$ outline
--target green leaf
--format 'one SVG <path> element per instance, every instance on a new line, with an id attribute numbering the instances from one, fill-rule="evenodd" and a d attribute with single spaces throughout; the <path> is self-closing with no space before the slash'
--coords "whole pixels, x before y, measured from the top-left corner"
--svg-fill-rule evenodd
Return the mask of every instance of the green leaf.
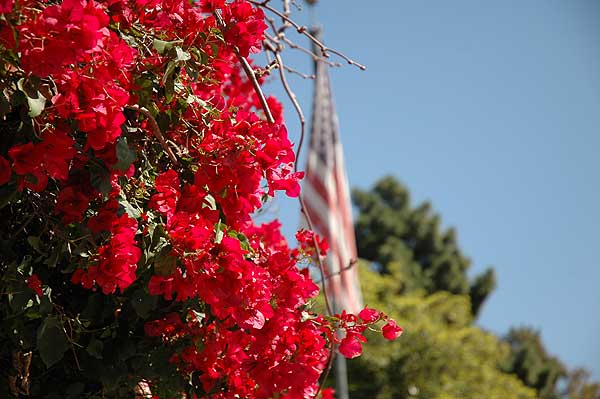
<path id="1" fill-rule="evenodd" d="M 141 216 L 141 212 L 137 209 L 129 202 L 126 200 L 121 198 L 118 202 L 124 209 L 128 216 L 132 218 L 137 219 Z"/>
<path id="2" fill-rule="evenodd" d="M 93 357 L 97 359 L 101 359 L 103 358 L 102 353 L 104 345 L 102 341 L 94 338 L 92 338 L 86 348 L 86 351 Z"/>
<path id="3" fill-rule="evenodd" d="M 204 199 L 203 208 L 207 207 L 212 210 L 216 210 L 217 208 L 216 202 L 214 197 L 210 194 L 206 194 L 205 198 Z"/>
<path id="4" fill-rule="evenodd" d="M 182 40 L 170 41 L 165 41 L 157 39 L 154 39 L 153 43 L 153 47 L 157 50 L 158 53 L 162 55 L 166 53 L 171 49 L 177 44 L 181 44 L 183 42 Z"/>
<path id="5" fill-rule="evenodd" d="M 64 354 L 69 348 L 69 343 L 67 337 L 59 320 L 53 316 L 48 316 L 40 326 L 37 331 L 37 346 L 43 362 L 49 368 L 58 362 L 63 358 Z"/>
<path id="6" fill-rule="evenodd" d="M 237 234 L 236 238 L 240 241 L 240 245 L 242 249 L 249 251 L 253 250 L 252 249 L 249 241 L 247 237 L 242 233 L 237 233 Z"/>
<path id="7" fill-rule="evenodd" d="M 111 191 L 110 173 L 106 168 L 101 166 L 94 163 L 90 167 L 90 182 L 94 188 L 103 194 L 107 194 Z"/>
<path id="8" fill-rule="evenodd" d="M 190 54 L 179 47 L 175 47 L 176 53 L 176 61 L 184 62 L 189 60 L 191 59 L 191 55 Z"/>
<path id="9" fill-rule="evenodd" d="M 45 254 L 45 253 L 41 248 L 41 241 L 39 237 L 34 236 L 30 236 L 26 239 L 29 244 L 34 250 L 40 254 Z"/>
<path id="10" fill-rule="evenodd" d="M 24 79 L 26 78 L 22 78 L 17 82 L 17 86 L 20 91 L 23 92 L 26 98 L 29 110 L 28 114 L 32 119 L 38 116 L 43 112 L 46 103 L 46 99 L 37 89 L 40 81 L 33 78 Z"/>
<path id="11" fill-rule="evenodd" d="M 62 242 L 62 243 L 57 244 L 54 249 L 50 255 L 44 262 L 44 264 L 51 268 L 57 267 L 56 266 L 61 256 L 65 249 L 66 243 Z"/>
<path id="12" fill-rule="evenodd" d="M 32 305 L 33 305 L 32 299 L 34 295 L 33 291 L 27 288 L 23 288 L 23 291 L 8 294 L 8 298 L 9 304 L 12 310 L 16 312 L 20 312 L 23 311 Z"/>
<path id="13" fill-rule="evenodd" d="M 174 72 L 178 64 L 177 62 L 172 60 L 168 63 L 164 74 L 162 79 L 162 83 L 165 85 Z"/>
<path id="14" fill-rule="evenodd" d="M 219 219 L 217 225 L 216 223 L 215 232 L 215 243 L 217 244 L 221 243 L 222 240 L 224 236 L 223 229 L 224 231 L 224 227 L 221 222 L 221 219 Z"/>
<path id="15" fill-rule="evenodd" d="M 39 97 L 35 98 L 34 98 L 27 96 L 27 100 L 29 108 L 28 116 L 32 118 L 34 118 L 40 115 L 43 111 L 45 107 L 46 100 L 47 99 L 40 94 L 39 93 Z"/>
<path id="16" fill-rule="evenodd" d="M 157 303 L 158 297 L 150 295 L 142 289 L 138 289 L 132 296 L 131 301 L 132 306 L 138 315 L 143 319 L 148 318 L 150 314 L 155 308 Z"/>
<path id="17" fill-rule="evenodd" d="M 5 92 L 0 92 L 0 116 L 4 117 L 6 114 L 10 112 L 11 108 L 10 102 L 4 93 Z"/>
<path id="18" fill-rule="evenodd" d="M 126 171 L 130 166 L 134 162 L 137 160 L 137 155 L 135 151 L 131 149 L 128 145 L 127 138 L 122 136 L 117 139 L 116 150 L 116 154 L 118 161 L 114 167 L 122 171 Z"/>
<path id="19" fill-rule="evenodd" d="M 41 315 L 46 316 L 51 312 L 53 308 L 53 304 L 51 301 L 50 297 L 50 293 L 46 293 L 48 294 L 42 296 L 40 300 L 39 311 Z"/>
<path id="20" fill-rule="evenodd" d="M 171 275 L 175 272 L 177 265 L 175 257 L 168 255 L 162 256 L 157 259 L 154 264 L 154 271 L 158 274 L 166 277 Z"/>
<path id="21" fill-rule="evenodd" d="M 0 209 L 4 208 L 7 205 L 18 195 L 17 185 L 8 184 L 0 187 Z"/>

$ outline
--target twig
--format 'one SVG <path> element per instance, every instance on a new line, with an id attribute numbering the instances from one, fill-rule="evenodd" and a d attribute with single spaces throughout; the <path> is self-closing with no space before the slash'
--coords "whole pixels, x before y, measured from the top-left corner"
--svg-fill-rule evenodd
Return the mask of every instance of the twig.
<path id="1" fill-rule="evenodd" d="M 315 79 L 315 75 L 313 74 L 306 74 L 299 71 L 290 67 L 286 66 L 285 67 L 286 71 L 297 75 L 303 78 L 304 79 Z"/>
<path id="2" fill-rule="evenodd" d="M 301 152 L 305 136 L 305 127 L 306 123 L 304 115 L 300 105 L 295 94 L 292 90 L 287 80 L 285 73 L 285 66 L 281 57 L 280 53 L 267 42 L 266 43 L 270 51 L 272 51 L 278 66 L 281 81 L 284 88 L 297 113 L 300 123 L 301 130 L 300 131 L 300 138 L 297 151 L 296 152 L 296 158 L 294 164 L 294 172 L 297 172 L 298 168 L 299 157 Z"/>
<path id="3" fill-rule="evenodd" d="M 283 37 L 283 41 L 287 44 L 288 44 L 290 48 L 298 50 L 312 57 L 313 60 L 318 62 L 322 62 L 326 64 L 331 67 L 339 67 L 342 65 L 339 63 L 330 61 L 325 58 L 322 57 L 303 47 L 296 44 L 286 37 Z"/>
<path id="4" fill-rule="evenodd" d="M 329 57 L 329 53 L 335 54 L 346 61 L 349 65 L 354 65 L 362 70 L 366 70 L 367 67 L 357 62 L 338 51 L 330 48 L 326 46 L 319 40 L 309 32 L 307 26 L 301 26 L 284 13 L 263 2 L 253 0 L 249 0 L 250 3 L 263 8 L 277 15 L 284 21 L 295 28 L 298 33 L 304 35 L 311 40 L 314 44 L 320 48 L 323 56 L 327 58 Z M 281 28 L 277 31 L 282 34 Z"/>
<path id="5" fill-rule="evenodd" d="M 264 111 L 267 119 L 269 123 L 274 123 L 275 121 L 268 104 L 256 77 L 256 75 L 253 69 L 245 58 L 241 56 L 238 49 L 234 47 L 234 52 L 240 61 L 243 68 L 248 78 L 252 83 L 259 100 Z"/>
<path id="6" fill-rule="evenodd" d="M 291 26 L 289 17 L 291 13 L 290 9 L 289 0 L 283 0 L 283 10 L 284 8 L 283 14 L 288 18 L 282 18 L 283 22 L 283 25 L 278 29 L 278 33 L 282 33 L 290 26 Z"/>
<path id="7" fill-rule="evenodd" d="M 147 109 L 138 105 L 130 105 L 125 107 L 126 108 L 131 110 L 136 111 L 144 115 L 147 119 L 150 125 L 150 128 L 155 137 L 156 137 L 174 165 L 179 165 L 176 157 L 172 150 L 166 142 L 155 119 Z"/>
<path id="8" fill-rule="evenodd" d="M 345 266 L 339 270 L 337 272 L 326 275 L 325 278 L 326 280 L 338 275 L 340 275 L 344 272 L 351 269 L 358 263 L 358 259 L 354 258 L 353 258 L 349 261 L 348 265 Z M 321 281 L 318 281 L 317 284 L 321 283 Z"/>
<path id="9" fill-rule="evenodd" d="M 256 77 L 256 73 L 245 57 L 240 54 L 239 50 L 236 46 L 232 46 L 234 53 L 239 60 L 248 78 L 251 82 L 258 97 L 268 122 L 273 123 L 275 122 L 274 118 L 258 81 Z M 225 25 L 223 20 L 220 14 L 215 10 L 214 15 L 221 29 L 223 29 Z M 260 3 L 265 5 L 264 6 L 268 7 L 267 2 L 264 1 Z"/>

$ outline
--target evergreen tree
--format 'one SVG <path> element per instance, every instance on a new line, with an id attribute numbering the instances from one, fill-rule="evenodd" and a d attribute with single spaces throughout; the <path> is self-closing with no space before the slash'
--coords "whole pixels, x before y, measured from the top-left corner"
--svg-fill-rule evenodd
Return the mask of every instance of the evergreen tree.
<path id="1" fill-rule="evenodd" d="M 371 191 L 353 190 L 353 200 L 360 213 L 356 223 L 356 231 L 359 257 L 374 262 L 381 273 L 389 274 L 389 265 L 393 262 L 398 262 L 403 269 L 404 278 L 396 289 L 398 293 L 406 293 L 416 289 L 423 289 L 429 294 L 441 291 L 447 291 L 453 294 L 470 296 L 473 315 L 477 315 L 484 301 L 495 287 L 495 277 L 493 269 L 489 268 L 470 283 L 467 273 L 471 263 L 458 247 L 455 229 L 442 229 L 439 215 L 432 211 L 430 203 L 425 202 L 416 207 L 412 208 L 408 189 L 392 177 L 385 177 L 378 181 Z"/>
<path id="2" fill-rule="evenodd" d="M 532 328 L 524 327 L 511 329 L 504 340 L 511 346 L 511 355 L 507 365 L 506 370 L 515 374 L 528 386 L 534 388 L 543 399 L 555 398 L 559 397 L 557 386 L 559 379 L 567 376 L 567 370 L 560 360 L 548 354 L 541 340 L 540 333 Z"/>
<path id="3" fill-rule="evenodd" d="M 600 383 L 590 381 L 590 375 L 588 371 L 582 368 L 577 368 L 569 373 L 568 382 L 564 396 L 570 399 L 596 399 L 600 398 Z"/>

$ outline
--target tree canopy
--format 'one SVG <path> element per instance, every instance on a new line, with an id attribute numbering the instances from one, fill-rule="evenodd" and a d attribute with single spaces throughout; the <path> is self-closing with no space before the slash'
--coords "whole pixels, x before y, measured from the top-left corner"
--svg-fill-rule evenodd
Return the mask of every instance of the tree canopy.
<path id="1" fill-rule="evenodd" d="M 355 227 L 359 257 L 376 263 L 376 267 L 383 273 L 389 273 L 389 266 L 395 262 L 402 268 L 404 277 L 393 289 L 400 293 L 407 293 L 415 290 L 422 289 L 429 293 L 444 291 L 459 295 L 469 295 L 473 314 L 477 315 L 483 303 L 496 286 L 494 271 L 491 267 L 471 281 L 467 274 L 472 261 L 460 250 L 455 229 L 442 229 L 440 216 L 433 211 L 430 203 L 426 202 L 413 207 L 408 189 L 393 177 L 384 177 L 378 181 L 370 191 L 353 190 L 353 201 L 359 212 Z"/>

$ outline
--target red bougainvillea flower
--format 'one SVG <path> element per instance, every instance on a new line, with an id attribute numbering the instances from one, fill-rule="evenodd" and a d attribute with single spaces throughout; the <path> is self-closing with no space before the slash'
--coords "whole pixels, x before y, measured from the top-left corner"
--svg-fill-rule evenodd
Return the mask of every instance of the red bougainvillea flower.
<path id="1" fill-rule="evenodd" d="M 109 34 L 106 28 L 109 18 L 99 5 L 93 1 L 77 0 L 65 0 L 60 4 L 48 6 L 38 17 L 19 26 L 21 39 L 22 54 L 21 59 L 23 69 L 41 77 L 59 73 L 63 65 L 71 64 L 82 60 L 99 46 L 101 39 Z"/>
<path id="2" fill-rule="evenodd" d="M 376 310 L 375 309 L 371 309 L 366 306 L 359 314 L 358 316 L 365 322 L 369 323 L 373 323 L 377 321 L 380 317 L 380 313 Z"/>
<path id="3" fill-rule="evenodd" d="M 385 338 L 389 340 L 394 340 L 399 337 L 402 333 L 403 331 L 402 327 L 398 326 L 395 321 L 390 319 L 382 329 L 382 333 L 384 337 Z"/>
<path id="4" fill-rule="evenodd" d="M 332 388 L 323 388 L 321 391 L 321 398 L 324 399 L 335 399 L 335 390 Z"/>
<path id="5" fill-rule="evenodd" d="M 26 281 L 27 286 L 36 293 L 37 296 L 40 297 L 43 295 L 41 285 L 42 285 L 41 281 L 37 275 L 33 274 L 27 278 Z"/>
<path id="6" fill-rule="evenodd" d="M 11 12 L 14 6 L 14 0 L 4 0 L 0 1 L 0 13 L 2 14 L 6 14 Z"/>
<path id="7" fill-rule="evenodd" d="M 83 214 L 89 205 L 89 198 L 85 195 L 73 187 L 70 186 L 63 189 L 59 192 L 55 209 L 56 214 L 63 213 L 62 219 L 65 224 L 77 221 L 81 221 Z"/>
<path id="8" fill-rule="evenodd" d="M 366 342 L 366 338 L 359 334 L 351 333 L 346 336 L 341 342 L 338 349 L 341 354 L 345 357 L 351 359 L 360 356 L 362 353 L 362 346 L 361 342 Z"/>
<path id="9" fill-rule="evenodd" d="M 325 257 L 329 249 L 329 245 L 325 239 L 317 234 L 309 230 L 302 229 L 297 232 L 295 236 L 300 246 L 308 255 L 312 255 L 314 253 L 315 241 L 316 241 L 318 246 L 320 255 Z"/>

